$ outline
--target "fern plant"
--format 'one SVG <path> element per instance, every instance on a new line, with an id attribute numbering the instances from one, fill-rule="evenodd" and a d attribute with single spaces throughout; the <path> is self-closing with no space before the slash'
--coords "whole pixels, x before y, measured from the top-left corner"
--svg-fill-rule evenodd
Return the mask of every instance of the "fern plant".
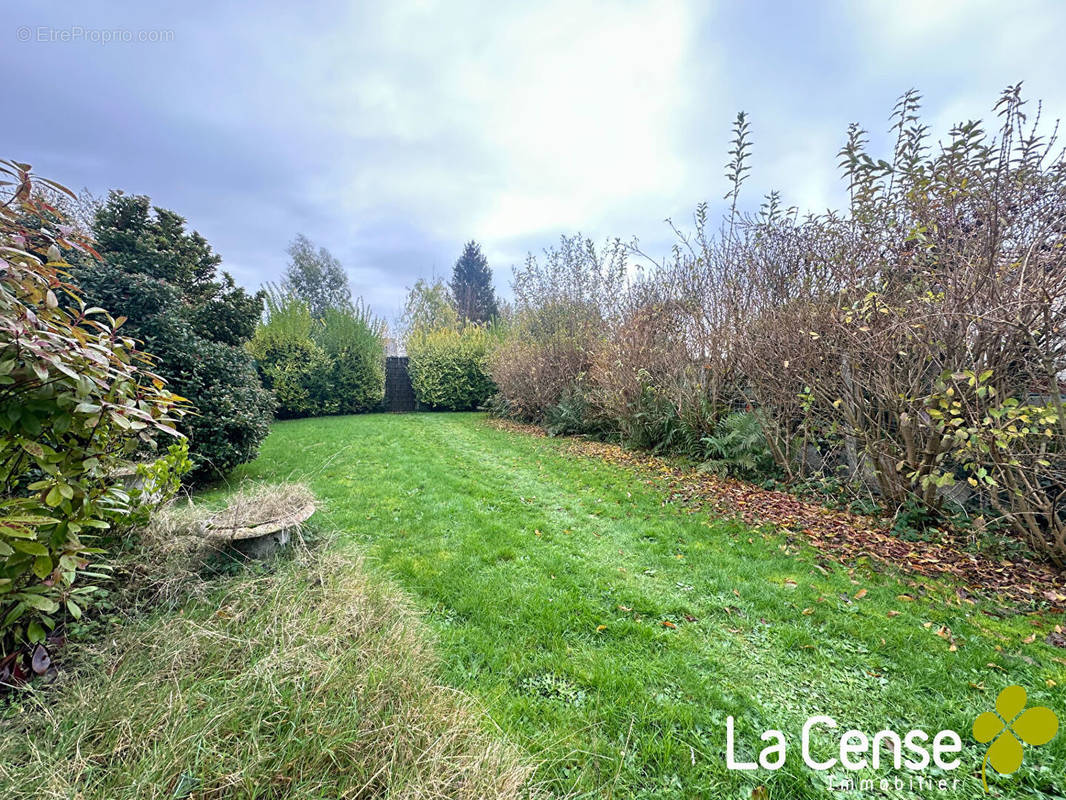
<path id="1" fill-rule="evenodd" d="M 737 478 L 754 479 L 763 477 L 775 471 L 774 461 L 766 441 L 761 425 L 753 414 L 746 412 L 735 412 L 722 419 L 713 435 L 702 438 L 706 461 L 701 465 L 700 470 Z"/>

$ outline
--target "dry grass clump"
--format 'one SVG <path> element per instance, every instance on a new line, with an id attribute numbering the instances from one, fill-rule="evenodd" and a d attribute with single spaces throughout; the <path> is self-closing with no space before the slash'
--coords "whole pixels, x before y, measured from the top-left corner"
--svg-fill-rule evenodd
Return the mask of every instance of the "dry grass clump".
<path id="1" fill-rule="evenodd" d="M 217 561 L 225 549 L 225 540 L 204 535 L 211 528 L 250 527 L 290 516 L 295 511 L 315 503 L 314 495 L 305 485 L 297 483 L 253 484 L 243 486 L 227 498 L 225 509 L 213 510 L 189 497 L 176 500 L 157 510 L 148 525 L 137 532 L 136 547 L 117 559 L 118 586 L 128 605 L 142 606 L 145 602 L 175 605 L 193 597 L 202 597 L 211 584 L 204 578 L 209 562 Z"/>
<path id="2" fill-rule="evenodd" d="M 41 710 L 0 724 L 0 782 L 7 797 L 61 798 L 247 798 L 316 797 L 345 798 L 510 798 L 526 796 L 530 768 L 512 747 L 488 732 L 467 698 L 434 682 L 435 656 L 425 630 L 404 598 L 364 570 L 362 563 L 333 549 L 314 554 L 299 550 L 296 559 L 275 572 L 233 578 L 205 599 L 154 623 L 131 625 L 87 657 L 79 674 L 65 673 L 56 685 L 30 696 Z"/>
<path id="3" fill-rule="evenodd" d="M 228 497 L 226 508 L 211 515 L 207 522 L 213 528 L 246 528 L 291 517 L 294 513 L 307 506 L 315 503 L 314 495 L 305 485 L 297 483 L 287 483 L 275 485 L 256 484 L 242 487 Z"/>
<path id="4" fill-rule="evenodd" d="M 118 589 L 125 599 L 122 605 L 139 606 L 145 602 L 172 605 L 202 595 L 208 585 L 204 578 L 204 566 L 220 553 L 218 544 L 204 538 L 201 531 L 211 513 L 189 500 L 177 500 L 158 509 L 147 526 L 137 532 L 136 546 L 118 557 L 115 565 Z"/>

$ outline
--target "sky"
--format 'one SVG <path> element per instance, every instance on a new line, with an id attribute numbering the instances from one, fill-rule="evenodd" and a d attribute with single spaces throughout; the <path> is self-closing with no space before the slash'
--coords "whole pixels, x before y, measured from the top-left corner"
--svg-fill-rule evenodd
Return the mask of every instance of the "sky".
<path id="1" fill-rule="evenodd" d="M 230 274 L 250 289 L 278 279 L 285 268 L 287 243 L 301 232 L 342 260 L 355 292 L 385 318 L 396 319 L 408 287 L 419 278 L 448 277 L 465 241 L 475 238 L 488 256 L 498 292 L 508 297 L 512 266 L 568 234 L 581 232 L 597 240 L 638 238 L 644 251 L 662 257 L 673 241 L 666 219 L 685 225 L 700 200 L 720 209 L 727 186 L 723 175 L 733 118 L 742 109 L 750 116 L 754 146 L 742 206 L 755 209 L 766 192 L 777 188 L 786 203 L 812 212 L 841 206 L 844 195 L 836 160 L 850 122 L 860 122 L 883 151 L 894 100 L 910 87 L 922 91 L 924 117 L 940 137 L 957 121 L 988 118 L 1001 88 L 1023 80 L 1027 98 L 1043 101 L 1047 119 L 1066 115 L 1066 2 L 906 0 L 688 2 L 684 0 L 519 2 L 174 2 L 0 2 L 0 57 L 6 110 L 0 157 L 30 162 L 39 174 L 98 195 L 116 187 L 178 211 L 212 243 Z"/>

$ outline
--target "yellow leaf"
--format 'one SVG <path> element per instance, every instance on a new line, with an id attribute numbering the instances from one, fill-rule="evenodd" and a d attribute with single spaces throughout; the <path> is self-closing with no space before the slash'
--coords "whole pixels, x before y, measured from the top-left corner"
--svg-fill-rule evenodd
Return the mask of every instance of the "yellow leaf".
<path id="1" fill-rule="evenodd" d="M 855 599 L 861 599 L 867 595 L 867 591 L 865 588 L 860 590 L 854 595 Z"/>
<path id="2" fill-rule="evenodd" d="M 1005 775 L 1013 773 L 1021 766 L 1023 758 L 1023 750 L 1020 742 L 1011 733 L 1005 733 L 995 740 L 989 749 L 986 757 L 989 764 L 998 772 Z"/>
<path id="3" fill-rule="evenodd" d="M 1036 706 L 1026 710 L 1010 725 L 1015 733 L 1026 743 L 1032 746 L 1043 745 L 1052 739 L 1058 731 L 1059 723 L 1056 715 L 1048 708 L 1041 706 Z"/>
<path id="4" fill-rule="evenodd" d="M 1003 689 L 997 697 L 996 704 L 996 710 L 1002 718 L 1008 721 L 1017 716 L 1021 710 L 1025 707 L 1027 699 L 1027 694 L 1024 688 L 1018 685 L 1011 685 Z"/>
<path id="5" fill-rule="evenodd" d="M 981 743 L 985 743 L 990 741 L 1002 731 L 1004 727 L 1003 721 L 993 712 L 984 712 L 978 716 L 973 725 L 973 735 L 977 742 Z"/>

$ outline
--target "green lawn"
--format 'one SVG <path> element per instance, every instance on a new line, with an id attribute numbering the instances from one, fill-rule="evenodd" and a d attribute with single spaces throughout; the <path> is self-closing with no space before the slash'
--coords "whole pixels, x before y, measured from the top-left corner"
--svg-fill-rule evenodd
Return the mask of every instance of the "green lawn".
<path id="1" fill-rule="evenodd" d="M 984 749 L 969 736 L 974 717 L 993 708 L 999 689 L 1018 682 L 1030 690 L 1030 702 L 1049 706 L 1064 716 L 1065 651 L 1043 643 L 1046 633 L 1064 619 L 1001 611 L 993 605 L 959 605 L 949 586 L 919 585 L 867 565 L 819 567 L 816 553 L 777 534 L 679 508 L 643 476 L 566 452 L 566 442 L 496 430 L 474 414 L 423 414 L 323 418 L 276 424 L 257 461 L 237 471 L 233 480 L 305 480 L 325 504 L 321 519 L 411 595 L 439 636 L 445 681 L 476 696 L 505 734 L 541 762 L 536 778 L 547 791 L 593 797 L 742 797 L 761 796 L 781 798 L 828 797 L 828 782 L 861 777 L 960 779 L 957 790 L 841 793 L 831 796 L 974 797 L 982 793 L 979 772 Z M 799 729 L 815 713 L 838 721 L 837 737 L 852 726 L 864 732 L 956 729 L 963 737 L 962 767 L 952 772 L 869 771 L 811 770 L 800 759 Z M 1066 795 L 1066 731 L 1044 747 L 1027 749 L 1023 770 L 1007 778 L 988 773 L 993 794 L 1012 798 Z M 786 763 L 778 772 L 726 770 L 726 717 L 737 718 L 737 757 L 749 762 L 758 756 L 760 732 L 780 728 L 790 741 Z M 836 754 L 836 739 L 816 735 L 812 754 L 822 760 Z M 958 650 L 951 649 L 941 625 L 948 627 Z"/>

